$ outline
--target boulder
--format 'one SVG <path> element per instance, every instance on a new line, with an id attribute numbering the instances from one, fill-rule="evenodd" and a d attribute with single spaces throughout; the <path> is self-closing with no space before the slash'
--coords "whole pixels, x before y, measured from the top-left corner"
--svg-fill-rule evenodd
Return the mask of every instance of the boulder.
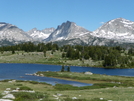
<path id="1" fill-rule="evenodd" d="M 12 94 L 8 94 L 3 97 L 4 98 L 15 99 L 14 95 Z"/>
<path id="2" fill-rule="evenodd" d="M 0 99 L 0 101 L 14 101 L 12 100 L 4 99 Z"/>
<path id="3" fill-rule="evenodd" d="M 90 75 L 94 74 L 91 72 L 85 72 L 84 74 Z"/>

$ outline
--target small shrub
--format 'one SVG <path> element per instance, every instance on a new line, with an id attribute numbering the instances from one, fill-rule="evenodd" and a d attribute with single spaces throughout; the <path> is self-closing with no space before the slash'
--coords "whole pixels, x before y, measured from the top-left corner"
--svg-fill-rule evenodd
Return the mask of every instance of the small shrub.
<path id="1" fill-rule="evenodd" d="M 22 86 L 21 88 L 20 86 L 20 90 L 34 90 L 26 86 Z"/>
<path id="2" fill-rule="evenodd" d="M 29 101 L 29 100 L 33 101 L 37 101 L 37 99 L 44 98 L 45 97 L 43 93 L 38 92 L 34 93 L 22 92 L 16 92 L 18 93 L 14 93 L 14 95 L 16 99 L 13 101 Z"/>
<path id="3" fill-rule="evenodd" d="M 5 82 L 12 81 L 7 79 L 5 80 L 1 80 L 1 82 Z"/>
<path id="4" fill-rule="evenodd" d="M 27 81 L 21 80 L 16 80 L 16 82 L 25 82 Z"/>
<path id="5" fill-rule="evenodd" d="M 4 95 L 0 94 L 0 98 L 4 97 L 2 96 Z"/>
<path id="6" fill-rule="evenodd" d="M 39 84 L 39 82 L 35 81 L 29 81 L 29 83 L 35 84 Z"/>
<path id="7" fill-rule="evenodd" d="M 36 98 L 33 94 L 33 93 L 20 92 L 19 93 L 15 93 L 14 96 L 16 97 L 15 101 L 19 101 L 30 100 L 34 100 Z"/>
<path id="8" fill-rule="evenodd" d="M 23 86 L 23 84 L 13 84 L 16 86 Z"/>

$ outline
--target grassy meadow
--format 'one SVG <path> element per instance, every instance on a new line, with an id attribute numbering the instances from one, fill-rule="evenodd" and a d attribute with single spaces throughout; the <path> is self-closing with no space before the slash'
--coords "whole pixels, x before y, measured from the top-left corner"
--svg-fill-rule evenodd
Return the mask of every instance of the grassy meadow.
<path id="1" fill-rule="evenodd" d="M 2 93 L 4 92 L 6 88 L 12 88 L 10 89 L 21 88 L 23 86 L 24 86 L 31 89 L 40 94 L 41 94 L 45 96 L 40 100 L 45 101 L 60 101 L 56 99 L 58 98 L 61 101 L 133 101 L 134 97 L 133 95 L 134 87 L 109 87 L 96 89 L 92 89 L 74 90 L 59 90 L 57 89 L 53 86 L 46 84 L 38 83 L 26 82 L 22 81 L 10 82 L 6 81 L 4 82 L 0 82 L 0 93 Z M 26 101 L 30 100 L 35 101 L 41 101 L 38 99 L 32 99 L 32 97 L 29 97 L 28 93 L 26 93 L 25 98 L 27 98 L 19 101 Z M 13 101 L 17 101 L 18 97 L 15 97 L 17 98 Z M 75 97 L 75 98 L 78 98 L 74 100 L 71 99 Z M 22 95 L 21 92 L 20 95 Z M 13 94 L 15 95 L 14 92 Z M 30 94 L 32 95 L 31 92 Z M 24 98 L 24 95 L 23 96 Z"/>
<path id="2" fill-rule="evenodd" d="M 71 60 L 63 58 L 62 57 L 62 53 L 59 51 L 53 52 L 53 54 L 51 54 L 51 51 L 47 51 L 46 56 L 45 58 L 43 52 L 29 52 L 19 51 L 15 51 L 15 55 L 14 53 L 13 55 L 11 51 L 5 51 L 2 53 L 0 53 L 0 63 L 33 63 L 48 64 L 62 65 L 66 65 L 81 66 L 99 66 L 101 62 L 102 61 L 94 61 L 90 59 L 89 60 L 85 60 L 84 62 L 80 60 Z"/>

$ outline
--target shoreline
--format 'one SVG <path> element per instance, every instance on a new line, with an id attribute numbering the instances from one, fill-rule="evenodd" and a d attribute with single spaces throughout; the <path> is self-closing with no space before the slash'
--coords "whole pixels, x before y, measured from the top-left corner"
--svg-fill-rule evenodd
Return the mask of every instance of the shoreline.
<path id="1" fill-rule="evenodd" d="M 51 65 L 64 66 L 74 66 L 81 67 L 85 67 L 89 68 L 87 67 L 92 68 L 97 68 L 110 69 L 134 69 L 134 68 L 106 68 L 99 66 L 84 66 L 76 65 L 72 65 L 58 64 L 47 64 L 40 62 L 42 63 L 37 62 L 37 63 L 30 62 L 32 63 L 28 62 L 0 62 L 0 64 L 5 64 L 3 63 L 12 64 L 38 64 L 47 65 Z"/>
<path id="2" fill-rule="evenodd" d="M 24 52 L 18 51 L 17 53 L 13 54 L 9 51 L 7 51 L 2 54 L 0 54 L 1 58 L 0 59 L 0 63 L 19 63 L 23 64 L 21 63 L 28 64 L 38 64 L 53 65 L 58 65 L 63 66 L 61 65 L 67 66 L 71 66 L 86 67 L 100 68 L 111 69 L 126 69 L 122 67 L 105 67 L 102 65 L 102 61 L 94 61 L 90 59 L 86 60 L 83 61 L 85 62 L 83 62 L 78 59 L 73 60 L 62 58 L 61 57 L 61 52 L 59 51 L 54 52 L 54 54 L 50 54 L 52 53 L 49 51 L 47 51 L 47 55 L 48 56 L 44 57 L 42 52 Z M 128 69 L 128 67 L 125 68 Z"/>
<path id="3" fill-rule="evenodd" d="M 71 65 L 59 64 L 47 64 L 40 62 L 42 63 L 37 62 L 39 63 L 34 63 L 30 62 L 32 63 L 28 62 L 17 62 L 19 63 L 15 62 L 0 62 L 0 64 L 5 64 L 3 63 L 12 64 L 37 64 L 48 65 L 52 65 L 63 66 L 61 65 L 68 66 L 72 66 L 83 67 L 87 67 L 87 66 L 83 66 L 75 65 Z M 89 67 L 93 68 L 91 67 L 96 68 L 104 68 L 99 66 L 97 67 L 98 66 L 88 66 Z M 109 69 L 115 69 L 113 68 L 108 68 Z M 107 68 L 106 68 L 106 69 L 107 69 Z"/>
<path id="4" fill-rule="evenodd" d="M 75 77 L 75 74 L 79 74 L 82 75 L 80 74 L 87 76 L 89 76 L 89 79 L 83 79 L 85 78 L 81 79 L 77 79 L 73 78 L 69 77 L 71 78 L 67 77 L 63 77 L 62 75 L 59 76 L 59 74 L 60 74 L 67 75 L 63 73 L 67 73 L 65 72 L 50 72 L 52 71 L 47 72 L 45 71 L 44 73 L 58 73 L 58 76 L 54 76 L 50 75 L 50 76 L 42 74 L 42 73 L 39 73 L 37 72 L 33 74 L 25 74 L 28 75 L 37 76 L 44 77 L 48 77 L 60 79 L 65 80 L 74 81 L 78 82 L 91 84 L 98 83 L 108 83 L 111 81 L 107 80 L 108 81 L 101 79 L 103 80 L 95 79 L 90 79 L 90 76 L 95 75 L 100 75 L 98 74 L 91 74 L 93 75 L 79 73 L 77 72 L 68 72 L 69 74 L 68 75 L 71 73 L 73 76 L 72 77 Z M 40 72 L 41 72 L 41 71 L 40 70 Z M 119 75 L 119 77 L 120 77 L 120 76 Z"/>
<path id="5" fill-rule="evenodd" d="M 96 83 L 106 83 L 106 81 L 102 81 L 94 80 L 78 80 L 69 78 L 61 77 L 48 76 L 41 76 L 41 74 L 40 77 L 47 77 L 60 79 L 65 80 L 74 81 L 83 83 L 87 83 L 91 84 Z M 24 74 L 26 75 L 39 76 L 39 75 L 31 74 Z"/>

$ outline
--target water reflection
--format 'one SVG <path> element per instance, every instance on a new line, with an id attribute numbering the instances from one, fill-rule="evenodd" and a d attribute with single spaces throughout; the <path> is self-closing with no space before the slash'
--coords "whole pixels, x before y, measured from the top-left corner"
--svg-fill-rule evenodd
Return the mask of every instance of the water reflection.
<path id="1" fill-rule="evenodd" d="M 60 84 L 70 84 L 71 85 L 80 87 L 81 86 L 92 86 L 92 84 L 83 83 L 74 81 L 65 80 L 54 78 L 49 77 L 45 77 L 33 76 L 27 75 L 22 78 L 16 78 L 16 80 L 29 80 L 41 82 L 45 82 L 49 84 L 54 85 L 59 83 Z"/>

